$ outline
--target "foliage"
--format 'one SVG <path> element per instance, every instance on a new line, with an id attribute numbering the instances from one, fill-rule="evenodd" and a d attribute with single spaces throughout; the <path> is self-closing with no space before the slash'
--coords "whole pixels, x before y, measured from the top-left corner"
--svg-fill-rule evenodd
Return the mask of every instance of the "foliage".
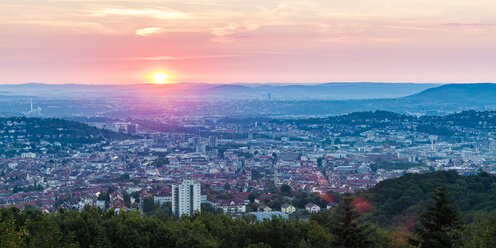
<path id="1" fill-rule="evenodd" d="M 444 187 L 436 189 L 436 193 L 433 198 L 435 202 L 433 205 L 427 207 L 426 211 L 421 216 L 419 223 L 415 228 L 415 236 L 410 240 L 412 244 L 416 246 L 421 245 L 422 248 L 452 247 L 456 239 L 449 234 L 460 229 L 460 218 L 458 213 L 451 205 L 448 199 L 447 189 Z"/>
<path id="2" fill-rule="evenodd" d="M 419 163 L 405 162 L 393 162 L 395 163 L 388 161 L 377 161 L 377 162 L 370 165 L 370 167 L 373 172 L 377 172 L 378 169 L 393 170 L 404 170 L 416 167 L 421 167 L 425 166 L 425 164 L 420 162 Z"/>
<path id="3" fill-rule="evenodd" d="M 286 184 L 282 184 L 284 185 L 281 185 L 280 190 L 281 194 L 291 195 L 291 186 Z"/>
<path id="4" fill-rule="evenodd" d="M 143 199 L 142 208 L 144 213 L 148 214 L 152 212 L 158 207 L 155 203 L 154 198 L 154 196 L 148 196 Z"/>
<path id="5" fill-rule="evenodd" d="M 496 176 L 483 172 L 477 175 L 463 176 L 454 171 L 438 171 L 425 174 L 406 174 L 402 177 L 383 181 L 371 188 L 363 192 L 358 194 L 367 199 L 374 208 L 371 212 L 366 215 L 366 219 L 372 223 L 378 223 L 384 226 L 389 226 L 398 222 L 403 223 L 411 219 L 415 219 L 421 212 L 425 204 L 433 204 L 432 196 L 435 189 L 441 186 L 445 186 L 450 195 L 457 196 L 451 199 L 454 206 L 462 212 L 465 221 L 471 221 L 476 211 L 488 211 L 496 209 Z"/>
<path id="6" fill-rule="evenodd" d="M 467 225 L 461 235 L 459 242 L 458 247 L 469 248 L 492 247 L 496 247 L 496 210 L 489 212 L 480 212 L 476 213 L 474 220 L 471 224 Z"/>
<path id="7" fill-rule="evenodd" d="M 351 195 L 347 194 L 334 210 L 333 213 L 334 218 L 332 218 L 333 224 L 330 229 L 336 234 L 337 238 L 336 242 L 340 245 L 344 247 L 350 248 L 369 247 L 371 242 L 367 239 L 369 232 L 368 234 L 367 226 L 363 225 L 359 220 L 359 214 L 353 205 L 353 200 Z"/>
<path id="8" fill-rule="evenodd" d="M 154 160 L 151 164 L 151 166 L 158 168 L 162 167 L 162 166 L 170 164 L 170 160 L 167 158 L 161 158 Z"/>
<path id="9" fill-rule="evenodd" d="M 486 247 L 496 247 L 496 211 L 473 211 L 490 206 L 494 195 L 494 176 L 483 173 L 476 176 L 463 177 L 451 172 L 437 172 L 422 175 L 406 175 L 399 180 L 386 180 L 370 190 L 351 195 L 338 196 L 334 191 L 327 194 L 338 202 L 331 212 L 323 211 L 317 214 L 312 214 L 309 219 L 300 219 L 302 212 L 295 213 L 296 217 L 288 220 L 277 218 L 271 220 L 257 221 L 254 215 L 247 214 L 243 217 L 234 217 L 220 213 L 207 204 L 202 205 L 202 213 L 178 218 L 172 216 L 170 202 L 160 206 L 154 203 L 153 196 L 143 197 L 141 207 L 146 214 L 142 214 L 137 210 L 127 212 L 122 209 L 118 212 L 113 209 L 104 210 L 88 206 L 80 211 L 60 209 L 58 213 L 44 214 L 39 210 L 27 207 L 22 211 L 15 208 L 0 208 L 0 247 L 192 247 L 270 247 L 274 248 L 327 247 L 333 248 L 354 247 L 364 247 L 377 248 L 383 247 L 400 248 L 412 247 L 406 241 L 413 238 L 424 247 L 458 247 L 463 248 Z M 463 197 L 475 195 L 479 202 L 469 207 L 464 206 L 458 197 L 452 200 L 454 206 L 463 206 L 462 213 L 474 215 L 474 221 L 470 223 L 471 218 L 464 217 L 468 224 L 464 225 L 460 222 L 458 216 L 449 203 L 447 192 L 451 194 L 455 192 Z M 308 202 L 319 204 L 326 204 L 322 196 L 315 194 L 297 194 L 293 201 L 293 205 L 299 205 Z M 418 229 L 413 236 L 407 224 L 403 227 L 397 226 L 393 220 L 397 220 L 401 216 L 410 216 L 413 223 L 418 222 Z M 364 212 L 357 204 L 358 200 L 369 201 L 375 208 L 369 213 Z M 267 199 L 267 203 L 273 206 L 287 200 L 280 194 Z M 377 222 L 380 226 L 374 224 L 380 214 L 390 214 L 384 210 L 397 212 L 384 222 Z M 390 206 L 400 199 L 406 201 L 406 205 L 398 205 L 398 210 Z M 108 201 L 109 192 L 101 193 L 98 199 Z M 438 185 L 446 185 L 446 189 L 434 193 Z M 417 215 L 407 215 L 414 212 L 424 213 L 419 220 Z M 128 196 L 139 200 L 137 192 Z M 249 209 L 256 210 L 256 203 L 252 202 Z"/>

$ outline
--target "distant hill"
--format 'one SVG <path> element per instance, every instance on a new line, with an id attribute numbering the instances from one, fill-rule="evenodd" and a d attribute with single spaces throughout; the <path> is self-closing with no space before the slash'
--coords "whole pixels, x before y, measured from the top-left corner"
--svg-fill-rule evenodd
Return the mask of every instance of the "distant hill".
<path id="1" fill-rule="evenodd" d="M 416 116 L 403 114 L 387 111 L 371 111 L 355 112 L 347 114 L 327 117 L 313 118 L 285 119 L 264 119 L 267 121 L 282 124 L 282 123 L 299 125 L 302 128 L 309 128 L 309 126 L 325 124 L 339 124 L 353 126 L 358 126 L 363 125 L 363 128 L 356 128 L 352 133 L 358 135 L 373 128 L 381 128 L 387 131 L 389 127 L 395 129 L 410 130 L 410 126 L 403 123 L 415 123 L 416 131 L 439 136 L 454 136 L 460 133 L 459 130 L 467 128 L 473 129 L 484 130 L 492 132 L 496 132 L 496 111 L 477 111 L 469 110 L 447 115 L 427 115 L 418 117 Z M 261 119 L 253 118 L 237 119 L 227 118 L 219 121 L 227 123 L 251 123 Z M 322 127 L 310 127 L 315 130 Z"/>
<path id="2" fill-rule="evenodd" d="M 402 98 L 403 100 L 410 101 L 416 101 L 447 104 L 462 104 L 466 105 L 471 104 L 496 104 L 496 84 L 488 83 L 482 83 L 478 84 L 450 84 L 428 89 L 416 94 Z"/>
<path id="3" fill-rule="evenodd" d="M 4 142 L 16 142 L 20 140 L 23 140 L 36 143 L 42 140 L 49 142 L 57 142 L 70 145 L 87 144 L 98 142 L 104 140 L 122 140 L 130 137 L 127 135 L 113 132 L 113 131 L 95 128 L 79 122 L 60 119 L 46 118 L 35 118 L 13 117 L 11 118 L 0 118 L 0 140 Z"/>
<path id="4" fill-rule="evenodd" d="M 384 110 L 413 115 L 442 115 L 467 110 L 474 110 L 478 111 L 487 110 L 496 110 L 496 84 L 484 83 L 482 84 L 451 84 L 430 88 L 411 95 L 402 97 L 366 99 L 332 100 L 281 101 L 273 104 L 266 112 L 297 115 L 329 115 L 344 114 L 354 112 Z M 373 91 L 372 87 L 369 91 Z"/>
<path id="5" fill-rule="evenodd" d="M 372 83 L 365 82 L 361 83 L 329 83 L 314 85 L 290 85 L 267 88 L 264 90 L 270 93 L 276 98 L 280 97 L 284 98 L 309 99 L 318 99 L 322 100 L 329 99 L 343 100 L 348 99 L 368 99 L 393 98 L 407 96 L 430 88 L 440 86 L 435 84 L 394 83 Z"/>
<path id="6" fill-rule="evenodd" d="M 134 101 L 139 108 L 139 114 L 160 113 L 164 107 L 171 106 L 174 101 L 182 102 L 186 101 L 213 100 L 202 103 L 208 104 L 223 103 L 215 108 L 205 107 L 211 114 L 259 117 L 290 116 L 299 116 L 303 117 L 344 114 L 353 112 L 383 110 L 412 115 L 443 115 L 466 110 L 496 110 L 496 84 L 450 84 L 446 85 L 403 83 L 365 83 L 289 84 L 224 84 L 182 83 L 166 85 L 148 84 L 120 85 L 52 85 L 44 84 L 0 85 L 0 115 L 9 116 L 17 116 L 29 111 L 31 98 L 36 106 L 42 107 L 44 116 L 62 117 L 73 116 L 102 116 L 125 117 L 132 116 L 138 110 L 128 109 L 120 109 L 119 107 Z M 205 111 L 198 108 L 193 111 Z M 271 97 L 269 102 L 269 92 Z"/>
<path id="7" fill-rule="evenodd" d="M 174 98 L 190 97 L 203 98 L 207 97 L 225 99 L 243 97 L 243 98 L 266 99 L 268 92 L 275 99 L 283 100 L 285 99 L 312 100 L 316 99 L 323 100 L 362 99 L 389 98 L 401 97 L 417 93 L 439 85 L 435 84 L 393 83 L 338 83 L 312 84 L 219 84 L 189 83 L 167 84 L 162 85 L 152 84 L 110 85 L 58 84 L 60 85 L 33 83 L 14 85 L 0 85 L 0 91 L 4 95 L 17 96 L 22 95 L 24 96 L 61 99 L 86 97 L 91 98 L 119 97 Z"/>
<path id="8" fill-rule="evenodd" d="M 413 94 L 440 85 L 432 84 L 396 83 L 325 83 L 323 84 L 308 85 L 302 84 L 247 84 L 239 85 L 233 84 L 216 86 L 206 90 L 210 96 L 214 96 L 224 98 L 229 98 L 229 96 L 242 96 L 246 98 L 266 98 L 269 92 L 274 100 L 331 100 L 360 99 L 367 99 L 390 98 L 401 97 Z"/>

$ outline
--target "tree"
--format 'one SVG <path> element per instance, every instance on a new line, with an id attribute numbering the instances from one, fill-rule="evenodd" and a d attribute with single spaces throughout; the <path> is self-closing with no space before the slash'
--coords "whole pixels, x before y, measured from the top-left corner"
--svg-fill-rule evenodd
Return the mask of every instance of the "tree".
<path id="1" fill-rule="evenodd" d="M 322 167 L 323 163 L 322 164 L 323 160 L 323 157 L 319 157 L 318 159 L 317 157 L 317 165 L 320 169 Z"/>
<path id="2" fill-rule="evenodd" d="M 273 152 L 272 154 L 273 160 L 273 164 L 275 165 L 278 161 L 278 157 L 277 153 Z"/>
<path id="3" fill-rule="evenodd" d="M 170 160 L 167 158 L 160 158 L 155 160 L 150 164 L 153 166 L 157 168 L 159 168 L 165 165 L 166 165 L 170 164 Z"/>
<path id="4" fill-rule="evenodd" d="M 435 190 L 435 194 L 433 198 L 434 204 L 427 207 L 426 211 L 420 216 L 419 224 L 415 228 L 414 232 L 415 236 L 408 241 L 415 246 L 421 245 L 422 248 L 431 248 L 444 247 L 448 248 L 453 247 L 454 240 L 451 234 L 455 231 L 460 229 L 461 225 L 460 217 L 458 211 L 453 207 L 451 205 L 448 199 L 448 193 L 446 187 L 440 187 Z"/>
<path id="5" fill-rule="evenodd" d="M 290 195 L 291 193 L 291 186 L 287 185 L 288 184 L 283 184 L 282 186 L 281 184 L 280 190 L 281 194 L 286 194 Z"/>
<path id="6" fill-rule="evenodd" d="M 128 209 L 131 205 L 130 196 L 127 191 L 123 190 L 125 191 L 122 191 L 123 198 L 124 202 L 124 204 Z"/>
<path id="7" fill-rule="evenodd" d="M 148 214 L 153 212 L 155 208 L 154 196 L 148 196 L 143 199 L 143 203 L 142 208 L 144 213 Z"/>
<path id="8" fill-rule="evenodd" d="M 23 246 L 22 245 L 24 240 L 23 241 L 24 236 L 28 235 L 28 232 L 26 228 L 26 225 L 22 225 L 21 227 L 17 228 L 14 219 L 9 219 L 4 221 L 0 222 L 0 247 L 10 247 L 14 248 Z"/>
<path id="9" fill-rule="evenodd" d="M 325 228 L 320 225 L 319 224 L 312 221 L 309 226 L 308 235 L 308 245 L 311 247 L 331 247 L 332 242 L 335 238 L 332 234 L 326 231 Z"/>
<path id="10" fill-rule="evenodd" d="M 229 183 L 226 182 L 224 186 L 224 190 L 228 191 L 229 190 L 232 188 L 230 187 Z"/>
<path id="11" fill-rule="evenodd" d="M 271 248 L 271 246 L 265 243 L 261 242 L 256 244 L 251 244 L 246 247 L 248 248 Z"/>
<path id="12" fill-rule="evenodd" d="M 254 202 L 257 197 L 258 197 L 257 194 L 253 193 L 250 193 L 248 196 L 248 198 L 250 202 Z"/>
<path id="13" fill-rule="evenodd" d="M 351 195 L 347 193 L 341 201 L 334 209 L 332 218 L 334 222 L 331 228 L 332 233 L 336 235 L 336 243 L 347 248 L 355 248 L 368 247 L 370 243 L 367 238 L 369 234 L 366 226 L 359 222 L 359 218 L 360 216 L 353 205 L 353 199 Z"/>
<path id="14" fill-rule="evenodd" d="M 488 212 L 482 212 L 476 213 L 474 220 L 472 223 L 466 226 L 462 233 L 459 247 L 467 248 L 490 247 L 496 247 L 496 211 Z"/>

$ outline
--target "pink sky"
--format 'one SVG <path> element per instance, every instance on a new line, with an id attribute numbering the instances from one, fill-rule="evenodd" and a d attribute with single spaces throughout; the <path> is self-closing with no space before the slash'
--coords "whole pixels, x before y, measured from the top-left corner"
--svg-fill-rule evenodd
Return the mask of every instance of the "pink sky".
<path id="1" fill-rule="evenodd" d="M 192 0 L 188 1 L 148 0 L 1 0 L 0 5 L 0 84 L 36 82 L 50 83 L 122 84 L 147 82 L 144 75 L 154 70 L 163 70 L 175 75 L 174 81 L 221 83 L 244 82 L 268 82 L 301 83 L 372 81 L 384 82 L 492 82 L 496 74 L 496 1 L 492 0 L 294 0 L 283 1 L 261 0 Z"/>

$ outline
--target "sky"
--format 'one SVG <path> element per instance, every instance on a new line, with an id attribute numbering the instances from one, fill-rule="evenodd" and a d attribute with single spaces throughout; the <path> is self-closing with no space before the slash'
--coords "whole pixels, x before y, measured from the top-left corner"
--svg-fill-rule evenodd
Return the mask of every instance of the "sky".
<path id="1" fill-rule="evenodd" d="M 148 82 L 150 73 L 157 70 L 165 71 L 170 77 L 170 82 L 247 83 L 397 82 L 440 83 L 493 82 L 496 72 L 496 0 L 268 0 L 0 0 L 0 84 L 30 83 L 132 84 Z"/>

